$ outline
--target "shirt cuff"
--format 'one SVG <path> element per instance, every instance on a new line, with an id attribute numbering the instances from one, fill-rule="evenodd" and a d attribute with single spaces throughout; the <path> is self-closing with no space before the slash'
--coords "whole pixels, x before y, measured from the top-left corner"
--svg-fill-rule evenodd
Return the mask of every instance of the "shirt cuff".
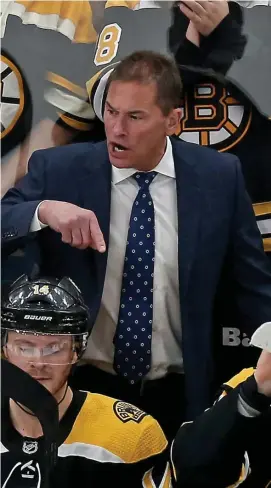
<path id="1" fill-rule="evenodd" d="M 43 228 L 48 227 L 46 226 L 48 225 L 43 223 L 39 220 L 38 215 L 39 208 L 42 202 L 40 202 L 36 209 L 35 213 L 31 222 L 30 228 L 30 232 L 36 232 L 43 229 Z"/>

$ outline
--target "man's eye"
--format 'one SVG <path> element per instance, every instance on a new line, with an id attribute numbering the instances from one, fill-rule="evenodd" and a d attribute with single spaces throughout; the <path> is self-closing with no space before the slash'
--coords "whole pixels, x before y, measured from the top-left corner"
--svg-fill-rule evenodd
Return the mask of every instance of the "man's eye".
<path id="1" fill-rule="evenodd" d="M 33 348 L 24 346 L 19 346 L 18 348 L 21 353 L 24 354 L 31 354 L 33 352 Z"/>
<path id="2" fill-rule="evenodd" d="M 137 115 L 135 115 L 131 114 L 130 117 L 132 120 L 138 120 L 141 118 Z"/>

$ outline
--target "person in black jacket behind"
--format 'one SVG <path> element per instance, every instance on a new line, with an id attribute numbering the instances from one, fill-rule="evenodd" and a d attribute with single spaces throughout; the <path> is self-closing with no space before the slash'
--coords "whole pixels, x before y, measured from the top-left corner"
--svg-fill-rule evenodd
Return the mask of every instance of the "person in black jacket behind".
<path id="1" fill-rule="evenodd" d="M 234 2 L 197 2 L 193 0 L 174 5 L 174 22 L 169 34 L 169 40 L 180 68 L 184 85 L 184 94 L 182 104 L 183 112 L 179 130 L 176 135 L 180 139 L 216 149 L 220 152 L 231 152 L 240 159 L 247 190 L 253 204 L 254 211 L 262 237 L 265 251 L 271 259 L 271 240 L 268 227 L 271 211 L 271 168 L 270 164 L 271 142 L 271 121 L 257 108 L 257 102 L 250 99 L 242 88 L 230 79 L 224 78 L 234 63 L 242 58 L 247 40 L 243 33 L 244 8 Z M 232 290 L 227 285 L 218 292 L 216 311 L 216 321 L 219 325 L 219 334 L 215 341 L 215 348 L 218 364 L 217 386 L 237 371 L 257 362 L 257 352 L 252 348 L 247 348 L 248 340 L 242 329 L 232 295 Z M 180 39 L 178 33 L 187 20 L 186 35 Z M 231 273 L 228 268 L 224 273 Z M 230 281 L 225 278 L 224 283 Z M 199 5 L 202 10 L 198 11 Z"/>
<path id="2" fill-rule="evenodd" d="M 243 32 L 243 10 L 237 3 L 230 1 L 222 0 L 214 2 L 206 1 L 204 3 L 193 0 L 187 2 L 176 2 L 173 7 L 173 22 L 169 32 L 169 42 L 170 48 L 179 64 L 211 69 L 222 74 L 226 74 L 234 62 L 241 59 L 243 55 L 247 40 Z"/>
<path id="3" fill-rule="evenodd" d="M 224 488 L 233 485 L 239 477 L 241 465 L 243 467 L 240 479 L 240 485 L 245 488 L 266 488 L 271 485 L 270 452 L 271 416 L 271 352 L 264 350 L 259 358 L 256 369 L 250 368 L 244 369 L 222 387 L 223 392 L 212 408 L 208 409 L 194 421 L 183 424 L 176 437 L 172 447 L 172 458 L 177 478 L 182 473 L 182 486 L 189 488 Z M 271 345 L 271 322 L 264 324 L 269 328 L 270 338 L 269 342 Z"/>

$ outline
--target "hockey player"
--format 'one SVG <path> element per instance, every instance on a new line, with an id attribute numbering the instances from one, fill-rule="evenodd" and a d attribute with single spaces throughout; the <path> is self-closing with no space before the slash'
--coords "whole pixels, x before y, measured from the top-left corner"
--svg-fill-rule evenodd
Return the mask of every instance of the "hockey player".
<path id="1" fill-rule="evenodd" d="M 91 131 L 94 115 L 89 103 L 85 87 L 88 70 L 87 60 L 93 55 L 97 35 L 95 10 L 104 2 L 74 1 L 38 1 L 16 0 L 1 3 L 1 77 L 2 81 L 1 98 L 1 131 L 2 179 L 2 195 L 16 181 L 26 173 L 28 159 L 33 150 L 67 143 L 83 132 Z M 63 111 L 67 116 L 61 118 Z"/>
<path id="2" fill-rule="evenodd" d="M 166 438 L 156 421 L 134 406 L 105 396 L 79 391 L 72 391 L 67 381 L 72 367 L 81 356 L 86 346 L 89 331 L 89 313 L 83 302 L 80 291 L 69 278 L 29 280 L 26 276 L 22 276 L 12 285 L 6 301 L 2 302 L 2 351 L 7 360 L 29 374 L 49 390 L 58 402 L 59 420 L 58 458 L 57 463 L 51 474 L 49 488 L 70 487 L 85 487 L 87 482 L 92 486 L 107 487 L 111 485 L 121 487 L 158 486 L 162 488 L 169 488 L 171 476 Z M 2 462 L 2 488 L 13 488 L 26 487 L 37 488 L 41 485 L 46 464 L 43 454 L 43 435 L 40 423 L 33 413 L 19 403 L 11 399 L 7 404 L 2 405 L 2 442 L 1 446 Z"/>
<path id="3" fill-rule="evenodd" d="M 184 424 L 180 430 L 173 445 L 173 461 L 178 470 L 183 474 L 183 482 L 186 487 L 205 486 L 211 488 L 222 488 L 234 480 L 236 475 L 239 471 L 243 458 L 243 481 L 240 485 L 245 488 L 269 488 L 271 484 L 270 451 L 271 419 L 271 322 L 268 322 L 255 331 L 251 342 L 259 334 L 260 341 L 253 343 L 263 349 L 255 369 L 251 367 L 244 369 L 222 386 L 222 393 L 214 406 L 206 411 L 193 422 Z M 210 461 L 213 467 L 212 473 L 208 470 Z M 181 470 L 185 465 L 185 471 Z"/>
<path id="4" fill-rule="evenodd" d="M 247 475 L 248 465 L 243 462 L 243 456 L 251 433 L 255 432 L 251 419 L 244 418 L 243 411 L 261 414 L 268 408 L 267 396 L 271 395 L 270 386 L 264 386 L 266 378 L 270 377 L 270 355 L 259 362 L 253 377 L 229 394 L 192 423 L 183 424 L 172 446 L 170 457 L 167 442 L 161 429 L 154 419 L 134 406 L 105 396 L 79 391 L 73 391 L 68 384 L 69 373 L 84 351 L 89 333 L 90 314 L 83 302 L 80 291 L 69 278 L 29 280 L 27 276 L 21 276 L 11 287 L 7 297 L 2 304 L 1 314 L 2 324 L 2 351 L 5 358 L 35 379 L 52 394 L 57 402 L 59 411 L 58 448 L 57 461 L 49 476 L 49 487 L 85 487 L 87 481 L 91 486 L 108 487 L 113 483 L 117 487 L 202 488 L 216 488 L 237 487 Z M 2 405 L 2 415 L 1 472 L 3 488 L 31 487 L 36 488 L 43 486 L 44 476 L 48 476 L 47 460 L 44 454 L 44 437 L 38 418 L 25 406 L 11 399 Z M 237 384 L 252 372 L 248 371 L 232 381 L 231 385 Z M 254 444 L 254 451 L 258 451 L 258 444 Z M 255 387 L 256 380 L 260 394 Z"/>

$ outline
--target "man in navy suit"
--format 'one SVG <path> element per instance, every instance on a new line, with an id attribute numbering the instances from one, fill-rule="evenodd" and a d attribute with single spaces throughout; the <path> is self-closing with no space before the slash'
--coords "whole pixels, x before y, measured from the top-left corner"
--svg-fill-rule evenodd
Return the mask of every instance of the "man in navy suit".
<path id="1" fill-rule="evenodd" d="M 176 140 L 170 136 L 175 133 L 180 119 L 179 98 L 181 82 L 177 68 L 173 62 L 162 55 L 140 51 L 127 57 L 119 64 L 111 75 L 104 111 L 106 142 L 97 144 L 81 144 L 38 151 L 31 158 L 28 175 L 5 195 L 2 204 L 2 240 L 5 252 L 9 253 L 33 237 L 38 241 L 41 253 L 41 271 L 43 275 L 69 276 L 78 284 L 91 308 L 94 329 L 84 358 L 86 364 L 78 369 L 74 379 L 79 387 L 104 393 L 138 405 L 159 420 L 168 437 L 173 437 L 183 418 L 192 419 L 210 404 L 213 392 L 215 368 L 213 350 L 214 343 L 213 314 L 216 293 L 224 271 L 230 276 L 242 322 L 249 336 L 262 323 L 271 318 L 271 277 L 251 204 L 245 189 L 239 162 L 236 157 Z"/>

